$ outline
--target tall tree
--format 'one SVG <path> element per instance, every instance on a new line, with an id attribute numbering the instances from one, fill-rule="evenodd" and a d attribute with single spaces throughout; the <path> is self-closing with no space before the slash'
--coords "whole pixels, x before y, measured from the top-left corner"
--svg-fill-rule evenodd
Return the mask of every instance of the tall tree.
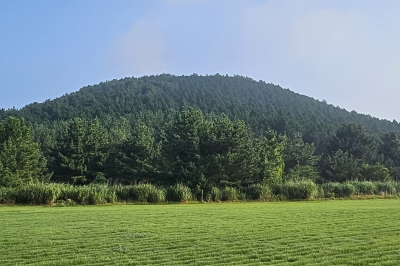
<path id="1" fill-rule="evenodd" d="M 166 140 L 163 149 L 163 153 L 167 161 L 169 162 L 167 170 L 172 179 L 172 183 L 178 182 L 188 184 L 194 180 L 198 179 L 201 175 L 200 162 L 200 137 L 199 135 L 203 125 L 203 116 L 201 111 L 191 108 L 182 110 L 182 112 L 176 115 L 175 119 L 166 131 Z"/>
<path id="2" fill-rule="evenodd" d="M 257 169 L 258 173 L 258 179 L 256 179 L 258 183 L 274 184 L 281 183 L 284 170 L 284 156 L 283 151 L 287 140 L 286 137 L 282 137 L 278 136 L 276 132 L 272 130 L 268 130 L 264 135 L 255 140 L 255 149 L 258 159 L 258 165 Z"/>
<path id="3" fill-rule="evenodd" d="M 110 178 L 118 179 L 119 182 L 126 183 L 151 182 L 158 182 L 153 178 L 157 173 L 157 165 L 160 154 L 161 142 L 156 142 L 153 129 L 147 126 L 140 121 L 134 128 L 131 136 L 120 144 L 116 146 L 114 151 L 109 158 L 108 171 Z"/>
<path id="4" fill-rule="evenodd" d="M 305 179 L 318 180 L 318 172 L 316 167 L 319 160 L 320 156 L 315 155 L 315 148 L 313 143 L 309 144 L 304 142 L 300 133 L 295 133 L 292 138 L 289 138 L 285 147 L 284 151 L 285 165 L 285 169 L 284 171 L 287 179 L 295 179 L 293 180 Z"/>
<path id="5" fill-rule="evenodd" d="M 51 175 L 47 173 L 46 159 L 44 157 L 40 149 L 40 145 L 33 140 L 33 134 L 31 128 L 24 124 L 24 120 L 13 117 L 10 117 L 0 122 L 0 186 L 17 186 L 23 183 L 29 182 L 46 181 L 50 179 Z"/>
<path id="6" fill-rule="evenodd" d="M 369 163 L 377 161 L 377 154 L 379 143 L 377 139 L 373 136 L 368 133 L 361 125 L 357 124 L 343 124 L 336 132 L 334 136 L 331 139 L 328 145 L 328 153 L 332 153 L 341 150 L 350 154 L 355 158 L 363 161 Z"/>
<path id="7" fill-rule="evenodd" d="M 400 180 L 400 133 L 396 132 L 391 132 L 382 135 L 381 138 L 382 142 L 379 148 L 379 154 L 383 156 L 383 162 L 385 166 L 389 169 L 396 181 Z"/>
<path id="8" fill-rule="evenodd" d="M 91 123 L 84 119 L 76 118 L 69 122 L 65 132 L 58 141 L 59 145 L 57 148 L 60 161 L 58 161 L 62 167 L 57 174 L 65 177 L 62 179 L 69 182 L 71 181 L 80 184 L 96 181 L 97 182 L 105 182 L 104 172 L 104 163 L 106 160 L 106 147 L 108 138 L 106 130 L 102 127 L 97 119 L 96 119 Z"/>
<path id="9" fill-rule="evenodd" d="M 345 152 L 339 149 L 330 156 L 326 157 L 325 161 L 322 168 L 322 175 L 325 180 L 329 182 L 338 182 L 355 181 L 359 180 L 361 171 L 361 164 L 360 160 L 354 157 L 353 155 L 346 151 Z"/>

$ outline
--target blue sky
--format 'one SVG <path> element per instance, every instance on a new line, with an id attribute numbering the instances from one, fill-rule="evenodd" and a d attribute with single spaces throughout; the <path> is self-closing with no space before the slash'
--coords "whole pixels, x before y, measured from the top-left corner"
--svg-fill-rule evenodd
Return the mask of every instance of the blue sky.
<path id="1" fill-rule="evenodd" d="M 165 73 L 180 74 L 236 74 L 270 82 L 343 108 L 369 114 L 376 117 L 400 120 L 400 16 L 400 1 L 380 1 L 280 0 L 96 0 L 43 1 L 0 0 L 0 108 L 21 107 L 32 102 L 39 102 L 61 96 L 85 86 L 117 78 Z"/>

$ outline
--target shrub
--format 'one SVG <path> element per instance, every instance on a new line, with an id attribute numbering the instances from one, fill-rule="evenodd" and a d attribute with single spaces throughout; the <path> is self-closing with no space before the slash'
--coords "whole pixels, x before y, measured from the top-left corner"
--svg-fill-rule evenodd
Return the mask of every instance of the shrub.
<path id="1" fill-rule="evenodd" d="M 221 199 L 222 194 L 220 189 L 216 187 L 212 187 L 209 194 L 208 195 L 208 201 L 219 202 Z"/>
<path id="2" fill-rule="evenodd" d="M 7 200 L 12 201 L 17 204 L 52 204 L 56 200 L 60 193 L 60 186 L 56 184 L 33 183 L 29 183 L 13 188 L 8 188 Z"/>
<path id="3" fill-rule="evenodd" d="M 124 185 L 126 186 L 120 185 L 115 185 L 117 186 L 113 186 L 112 188 L 115 192 L 117 200 L 117 201 L 124 202 L 133 202 L 135 198 L 135 186 L 131 185 Z"/>
<path id="4" fill-rule="evenodd" d="M 89 204 L 90 187 L 86 186 L 77 186 L 65 184 L 62 188 L 61 191 L 59 198 L 61 200 L 67 201 L 70 200 L 76 203 L 77 204 L 85 204 L 83 205 Z"/>
<path id="5" fill-rule="evenodd" d="M 376 187 L 375 184 L 369 181 L 363 181 L 359 182 L 354 182 L 350 183 L 353 184 L 356 188 L 357 193 L 360 195 L 360 194 L 365 195 L 370 195 L 374 194 L 374 191 L 376 191 Z"/>
<path id="6" fill-rule="evenodd" d="M 356 187 L 353 184 L 349 183 L 342 183 L 344 184 L 340 184 L 339 196 L 342 197 L 350 197 L 354 195 L 357 191 Z"/>
<path id="7" fill-rule="evenodd" d="M 165 201 L 165 194 L 164 190 L 160 189 L 153 185 L 149 184 L 140 184 L 136 185 L 132 185 L 124 186 L 120 185 L 112 187 L 115 194 L 116 200 L 122 202 L 130 202 L 153 203 L 160 203 Z"/>
<path id="8" fill-rule="evenodd" d="M 375 189 L 374 193 L 377 195 L 383 194 L 387 195 L 388 194 L 392 195 L 396 195 L 397 189 L 397 184 L 396 182 L 392 182 L 388 181 L 390 182 L 374 182 L 375 188 Z"/>
<path id="9" fill-rule="evenodd" d="M 269 186 L 257 184 L 256 185 L 252 185 L 247 188 L 246 193 L 246 198 L 252 200 L 266 200 L 270 198 L 271 196 L 271 191 L 269 187 Z"/>
<path id="10" fill-rule="evenodd" d="M 310 199 L 316 196 L 318 192 L 318 188 L 316 184 L 314 182 L 306 180 L 302 180 L 304 181 L 296 181 L 298 182 L 290 181 L 281 184 L 277 184 L 273 186 L 273 192 L 274 196 L 276 196 L 280 198 L 285 198 L 289 200 L 302 199 Z"/>
<path id="11" fill-rule="evenodd" d="M 238 199 L 238 197 L 239 193 L 237 189 L 232 187 L 225 187 L 221 192 L 221 200 L 224 201 L 233 201 Z"/>
<path id="12" fill-rule="evenodd" d="M 166 189 L 166 199 L 167 201 L 176 202 L 181 202 L 181 203 L 190 201 L 192 198 L 192 194 L 190 189 L 182 184 L 176 184 L 175 186 L 171 186 Z"/>
<path id="13" fill-rule="evenodd" d="M 166 198 L 165 190 L 155 187 L 151 190 L 150 190 L 147 198 L 147 202 L 150 203 L 160 203 L 165 202 Z"/>
<path id="14" fill-rule="evenodd" d="M 100 184 L 97 185 L 95 184 L 89 186 L 89 191 L 88 204 L 93 204 L 91 205 L 99 204 L 110 203 L 114 203 L 116 200 L 116 196 L 115 191 L 111 190 L 109 186 Z"/>
<path id="15" fill-rule="evenodd" d="M 328 182 L 330 183 L 325 183 L 321 185 L 321 194 L 326 198 L 331 198 L 335 197 L 335 189 L 338 183 L 336 182 Z"/>
<path id="16" fill-rule="evenodd" d="M 7 195 L 8 189 L 4 187 L 0 187 L 0 203 L 4 203 L 7 199 Z"/>

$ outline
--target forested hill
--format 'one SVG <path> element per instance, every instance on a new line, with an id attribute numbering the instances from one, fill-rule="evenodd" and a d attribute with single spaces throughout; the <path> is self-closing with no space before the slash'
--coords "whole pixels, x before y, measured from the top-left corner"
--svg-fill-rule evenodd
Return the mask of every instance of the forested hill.
<path id="1" fill-rule="evenodd" d="M 262 81 L 257 82 L 249 78 L 237 76 L 175 76 L 165 75 L 114 80 L 83 88 L 76 92 L 42 103 L 33 103 L 19 110 L 0 110 L 0 186 L 15 186 L 33 180 L 51 181 L 81 184 L 96 182 L 119 182 L 127 184 L 146 182 L 163 185 L 184 184 L 195 190 L 199 188 L 210 191 L 213 186 L 222 188 L 228 186 L 244 187 L 253 184 L 306 180 L 321 182 L 374 181 L 400 180 L 400 127 L 399 123 L 350 112 Z"/>
<path id="2" fill-rule="evenodd" d="M 190 76 L 176 76 L 164 74 L 157 76 L 147 76 L 139 78 L 127 78 L 103 82 L 97 85 L 83 87 L 78 91 L 53 100 L 48 100 L 43 103 L 32 103 L 19 110 L 0 110 L 0 120 L 10 116 L 22 117 L 35 124 L 40 124 L 58 120 L 66 120 L 78 117 L 89 119 L 97 117 L 102 120 L 106 117 L 117 117 L 129 115 L 137 115 L 144 112 L 166 112 L 172 110 L 178 110 L 185 106 L 200 108 L 204 113 L 226 114 L 232 119 L 241 119 L 250 125 L 254 132 L 262 132 L 269 127 L 280 133 L 301 132 L 306 142 L 316 142 L 330 134 L 344 123 L 355 123 L 360 124 L 372 133 L 380 133 L 400 130 L 399 122 L 392 122 L 345 110 L 309 97 L 301 95 L 275 85 L 240 76 L 231 77 L 218 75 L 208 76 L 200 76 L 195 74 Z"/>

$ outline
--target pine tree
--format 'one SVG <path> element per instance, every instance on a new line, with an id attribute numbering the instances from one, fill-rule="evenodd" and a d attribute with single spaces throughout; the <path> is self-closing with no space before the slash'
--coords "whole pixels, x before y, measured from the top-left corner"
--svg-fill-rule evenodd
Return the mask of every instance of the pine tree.
<path id="1" fill-rule="evenodd" d="M 24 124 L 24 120 L 12 117 L 10 117 L 0 122 L 0 186 L 17 186 L 23 183 L 30 182 L 47 181 L 50 179 L 51 175 L 47 173 L 46 161 L 40 149 L 40 145 L 33 140 L 33 134 L 31 128 Z"/>

